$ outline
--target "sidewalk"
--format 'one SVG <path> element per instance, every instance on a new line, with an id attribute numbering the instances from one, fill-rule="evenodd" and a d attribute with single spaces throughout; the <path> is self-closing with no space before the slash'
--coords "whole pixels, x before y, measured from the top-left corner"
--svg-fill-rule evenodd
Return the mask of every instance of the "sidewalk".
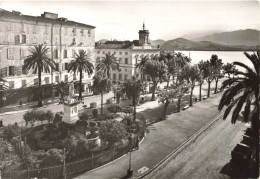
<path id="1" fill-rule="evenodd" d="M 217 107 L 222 94 L 223 93 L 219 93 L 214 95 L 207 100 L 196 103 L 193 107 L 179 113 L 176 113 L 168 116 L 166 120 L 153 124 L 148 127 L 148 133 L 146 137 L 142 143 L 137 151 L 132 152 L 132 168 L 134 172 L 133 178 L 136 178 L 146 171 L 152 168 L 171 152 L 175 149 L 202 127 L 212 119 L 219 114 Z M 98 179 L 123 178 L 126 176 L 127 170 L 129 166 L 129 156 L 127 155 L 106 165 L 91 171 L 85 173 L 75 178 L 80 179 L 87 179 L 85 178 L 94 179 Z M 143 111 L 144 115 L 149 115 L 149 111 Z"/>
<path id="2" fill-rule="evenodd" d="M 16 122 L 18 123 L 22 123 L 24 122 L 23 118 L 23 114 L 27 111 L 31 110 L 33 108 L 28 108 L 30 109 L 27 109 L 16 111 L 4 113 L 0 114 L 0 119 L 3 119 L 3 124 L 5 125 L 12 124 Z M 90 103 L 95 102 L 98 104 L 96 105 L 100 105 L 101 101 L 101 99 L 100 95 L 94 95 L 96 96 L 92 96 L 86 97 L 84 99 L 84 104 L 79 104 L 79 110 L 81 110 L 83 109 L 83 105 L 87 105 L 89 108 L 90 104 Z M 54 103 L 53 103 L 44 107 L 37 108 L 37 109 L 42 110 L 50 110 L 53 112 L 57 112 L 65 110 L 63 105 L 58 105 L 58 103 L 56 102 Z M 105 103 L 107 99 L 112 97 L 114 96 L 113 92 L 110 92 L 104 95 L 104 103 Z"/>

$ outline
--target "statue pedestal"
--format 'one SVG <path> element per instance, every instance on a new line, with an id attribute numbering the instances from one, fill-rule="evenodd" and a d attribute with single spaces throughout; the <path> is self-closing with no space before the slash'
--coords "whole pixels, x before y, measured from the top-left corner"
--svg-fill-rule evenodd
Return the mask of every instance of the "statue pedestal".
<path id="1" fill-rule="evenodd" d="M 73 123 L 77 121 L 79 119 L 78 114 L 78 104 L 76 100 L 74 99 L 68 99 L 64 104 L 64 122 L 69 123 Z"/>

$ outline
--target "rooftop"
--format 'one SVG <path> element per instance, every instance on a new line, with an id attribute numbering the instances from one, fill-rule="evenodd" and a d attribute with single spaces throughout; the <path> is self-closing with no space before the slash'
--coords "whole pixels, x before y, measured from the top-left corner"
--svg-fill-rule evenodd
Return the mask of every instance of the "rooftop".
<path id="1" fill-rule="evenodd" d="M 134 43 L 130 41 L 107 41 L 103 43 L 99 42 L 96 43 L 96 48 L 99 49 L 132 49 L 134 45 Z"/>
<path id="2" fill-rule="evenodd" d="M 35 16 L 23 15 L 18 11 L 13 11 L 11 12 L 0 8 L 0 18 L 4 18 L 22 20 L 28 20 L 35 21 L 48 22 L 60 24 L 62 22 L 63 25 L 72 26 L 77 26 L 81 27 L 90 28 L 94 29 L 96 27 L 90 25 L 77 22 L 68 20 L 65 18 L 58 18 L 58 14 L 57 14 L 46 12 L 40 16 Z"/>

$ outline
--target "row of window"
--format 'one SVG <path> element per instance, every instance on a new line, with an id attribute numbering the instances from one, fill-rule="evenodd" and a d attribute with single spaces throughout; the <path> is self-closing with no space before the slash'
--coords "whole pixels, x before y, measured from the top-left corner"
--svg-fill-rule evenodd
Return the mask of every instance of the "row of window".
<path id="1" fill-rule="evenodd" d="M 6 27 L 3 23 L 0 23 L 1 26 L 0 31 L 1 32 L 5 32 L 5 28 L 8 31 L 18 31 L 30 33 L 36 34 L 40 32 L 40 29 L 44 29 L 44 33 L 47 34 L 49 30 L 50 32 L 51 26 L 44 26 L 30 25 L 22 23 L 11 23 L 10 21 Z M 81 29 L 73 28 L 72 31 L 71 30 L 73 36 L 75 36 L 79 33 L 81 36 L 85 36 L 87 33 L 89 38 L 91 35 L 91 30 Z M 53 27 L 54 34 L 59 34 L 60 32 L 60 27 Z M 68 35 L 69 31 L 70 28 L 65 28 L 61 29 L 63 30 L 65 35 Z"/>
<path id="2" fill-rule="evenodd" d="M 119 58 L 118 61 L 119 64 L 122 64 L 122 58 Z M 128 64 L 128 58 L 125 58 L 125 62 L 124 60 L 125 63 L 123 64 Z M 102 59 L 100 57 L 97 57 L 97 62 L 98 62 Z"/>
<path id="3" fill-rule="evenodd" d="M 14 60 L 15 54 L 14 55 L 15 51 L 14 48 L 8 48 L 7 51 L 7 59 L 10 60 Z M 22 49 L 20 49 L 21 59 L 22 61 L 26 56 L 26 50 Z M 60 50 L 56 49 L 54 51 L 54 59 L 58 59 L 59 57 L 59 53 L 58 51 Z M 66 48 L 63 52 L 63 58 L 68 58 L 68 51 Z M 76 54 L 76 50 L 74 49 L 72 49 L 72 58 L 75 58 Z"/>
<path id="4" fill-rule="evenodd" d="M 109 52 L 102 51 L 103 54 L 109 53 L 113 54 L 112 53 L 115 55 L 118 53 L 116 51 L 114 52 L 107 51 Z M 119 55 L 122 55 L 122 52 L 118 52 Z M 97 54 L 100 54 L 100 51 L 97 51 Z M 128 52 L 125 52 L 125 55 L 128 55 Z"/>
<path id="5" fill-rule="evenodd" d="M 23 88 L 26 87 L 27 87 L 28 83 L 27 85 L 27 80 L 21 80 L 21 83 Z M 43 81 L 44 81 L 44 84 L 49 84 L 50 82 L 50 77 L 45 77 Z M 14 89 L 14 81 L 9 81 L 9 87 L 10 89 Z M 33 85 L 38 85 L 39 81 L 38 78 L 35 78 L 33 81 Z M 64 78 L 65 82 L 68 82 L 69 78 L 68 75 L 64 75 Z M 56 83 L 60 81 L 59 76 L 55 76 L 55 81 Z M 77 80 L 77 75 L 75 74 L 73 74 L 73 80 Z M 88 77 L 90 78 L 91 76 L 89 75 Z M 83 77 L 84 79 L 84 75 L 83 73 Z"/>
<path id="6" fill-rule="evenodd" d="M 19 35 L 12 34 L 8 34 L 5 38 L 4 36 L 2 40 L 9 42 L 9 44 L 39 44 L 37 43 L 49 44 L 50 42 L 50 37 L 46 35 L 43 36 L 19 34 Z M 62 40 L 62 43 L 65 44 L 71 45 L 71 44 L 79 46 L 81 46 L 85 43 L 81 42 L 85 40 L 87 39 L 81 39 L 83 38 L 78 39 L 80 42 L 76 43 L 76 37 L 72 38 L 72 41 L 69 41 L 70 37 L 69 39 L 66 35 L 64 38 L 64 40 Z M 57 35 L 56 34 L 53 38 L 53 43 L 55 44 L 59 44 L 59 36 Z M 6 40 L 3 39 L 7 38 L 6 39 Z"/>
<path id="7" fill-rule="evenodd" d="M 114 72 L 113 76 L 113 80 L 117 80 L 118 80 L 122 81 L 123 79 L 123 74 L 119 73 L 118 78 L 118 79 L 117 78 L 117 76 Z M 127 80 L 128 79 L 128 75 L 126 73 L 124 76 L 124 80 Z"/>

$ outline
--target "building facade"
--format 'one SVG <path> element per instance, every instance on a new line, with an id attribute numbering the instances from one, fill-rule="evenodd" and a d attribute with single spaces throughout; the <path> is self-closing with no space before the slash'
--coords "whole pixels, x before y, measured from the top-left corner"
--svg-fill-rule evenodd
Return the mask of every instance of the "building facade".
<path id="1" fill-rule="evenodd" d="M 107 53 L 115 54 L 116 59 L 119 64 L 119 70 L 112 71 L 111 76 L 112 80 L 122 82 L 128 79 L 132 76 L 136 75 L 139 76 L 141 75 L 139 69 L 136 69 L 136 64 L 140 62 L 142 55 L 147 56 L 145 55 L 151 56 L 160 54 L 160 48 L 158 47 L 153 47 L 149 41 L 149 31 L 145 29 L 145 25 L 143 23 L 143 29 L 139 31 L 139 40 L 129 41 L 107 41 L 104 43 L 98 43 L 97 42 L 95 51 L 96 55 L 96 60 L 97 62 L 101 60 L 105 55 Z"/>
<path id="2" fill-rule="evenodd" d="M 92 63 L 95 64 L 95 54 L 93 53 L 95 45 L 95 27 L 90 25 L 80 23 L 68 20 L 65 18 L 59 18 L 57 14 L 45 12 L 40 16 L 33 16 L 23 15 L 19 12 L 15 11 L 10 12 L 2 9 L 0 9 L 0 74 L 4 79 L 8 81 L 10 89 L 26 88 L 32 86 L 37 86 L 38 82 L 38 76 L 31 71 L 26 71 L 23 67 L 24 59 L 30 54 L 30 50 L 34 45 L 42 44 L 50 49 L 50 57 L 56 62 L 57 66 L 56 70 L 55 70 L 50 73 L 42 73 L 42 85 L 54 84 L 61 81 L 75 82 L 79 80 L 79 74 L 68 73 L 67 68 L 69 62 L 75 58 L 75 54 L 81 49 L 87 51 L 92 57 Z M 84 91 L 91 85 L 93 75 L 89 75 L 85 73 L 83 75 Z"/>

